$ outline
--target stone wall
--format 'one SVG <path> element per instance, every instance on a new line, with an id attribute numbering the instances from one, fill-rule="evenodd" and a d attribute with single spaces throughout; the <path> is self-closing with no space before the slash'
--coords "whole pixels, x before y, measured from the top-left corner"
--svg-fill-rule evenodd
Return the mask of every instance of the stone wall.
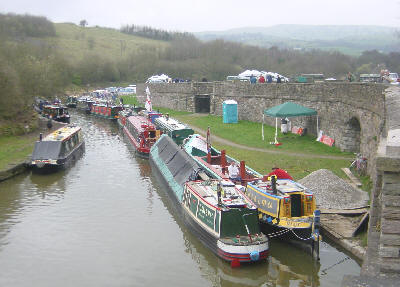
<path id="1" fill-rule="evenodd" d="M 382 136 L 376 158 L 376 177 L 370 213 L 367 256 L 362 269 L 363 274 L 373 276 L 387 276 L 400 274 L 400 112 L 400 88 L 392 87 L 386 90 L 386 123 L 385 130 Z"/>
<path id="2" fill-rule="evenodd" d="M 238 103 L 238 112 L 239 120 L 246 120 L 258 122 L 262 122 L 262 114 L 264 110 L 288 101 L 292 101 L 307 107 L 317 110 L 319 129 L 335 140 L 335 145 L 344 151 L 360 152 L 368 158 L 370 172 L 374 171 L 374 158 L 378 143 L 379 136 L 383 130 L 384 124 L 385 105 L 384 94 L 385 86 L 380 84 L 358 83 L 326 83 L 304 84 L 292 83 L 270 84 L 252 84 L 245 82 L 202 82 L 198 83 L 185 83 L 139 84 L 137 88 L 138 98 L 145 102 L 145 89 L 148 85 L 151 92 L 153 106 L 165 107 L 177 110 L 195 112 L 195 100 L 196 96 L 210 95 L 210 114 L 222 115 L 222 102 L 228 99 L 235 99 Z M 303 117 L 291 118 L 292 124 L 306 128 L 309 134 L 317 135 L 317 117 Z M 265 122 L 270 125 L 275 125 L 275 119 L 265 116 Z"/>
<path id="3" fill-rule="evenodd" d="M 279 84 L 260 84 L 216 82 L 212 83 L 158 84 L 149 85 L 154 105 L 179 110 L 194 112 L 196 95 L 210 95 L 210 114 L 222 115 L 222 104 L 224 100 L 233 99 L 238 102 L 238 109 L 239 119 L 258 122 L 262 122 L 262 112 L 266 109 L 283 103 L 287 101 L 292 101 L 317 110 L 319 121 L 319 128 L 335 140 L 335 144 L 343 150 L 351 150 L 359 147 L 361 153 L 368 158 L 368 170 L 374 183 L 371 204 L 368 234 L 368 247 L 361 273 L 365 276 L 398 276 L 400 272 L 400 93 L 400 87 L 390 87 L 378 84 L 358 83 Z M 316 135 L 316 117 L 303 117 L 292 119 L 292 124 L 306 127 L 309 133 Z M 144 103 L 144 92 L 146 85 L 138 85 L 137 93 Z M 274 119 L 269 118 L 265 119 L 270 125 L 274 125 Z"/>

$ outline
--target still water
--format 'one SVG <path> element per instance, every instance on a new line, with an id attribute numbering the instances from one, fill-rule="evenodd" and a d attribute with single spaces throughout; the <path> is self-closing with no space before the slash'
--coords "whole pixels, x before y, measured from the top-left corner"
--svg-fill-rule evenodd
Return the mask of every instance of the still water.
<path id="1" fill-rule="evenodd" d="M 360 266 L 346 254 L 326 242 L 322 242 L 320 253 L 321 259 L 319 263 L 313 262 L 309 256 L 289 245 L 275 241 L 271 242 L 270 256 L 267 262 L 233 269 L 203 246 L 186 228 L 176 215 L 169 199 L 153 177 L 148 161 L 137 158 L 115 123 L 72 111 L 72 121 L 82 126 L 86 143 L 86 154 L 69 170 L 50 175 L 23 174 L 0 184 L 0 286 L 193 286 L 339 286 L 344 274 L 359 274 Z"/>

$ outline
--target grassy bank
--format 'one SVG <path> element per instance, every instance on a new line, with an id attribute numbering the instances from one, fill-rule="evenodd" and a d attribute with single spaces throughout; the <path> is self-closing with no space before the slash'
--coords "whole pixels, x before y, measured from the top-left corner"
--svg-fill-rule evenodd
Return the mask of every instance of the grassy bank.
<path id="1" fill-rule="evenodd" d="M 33 135 L 22 135 L 18 136 L 6 136 L 0 137 L 0 171 L 8 168 L 10 164 L 16 164 L 25 161 L 32 152 L 34 145 L 35 140 Z"/>
<path id="2" fill-rule="evenodd" d="M 312 136 L 300 136 L 292 134 L 285 135 L 278 132 L 278 141 L 282 143 L 281 147 L 269 144 L 274 138 L 275 128 L 270 126 L 264 126 L 264 136 L 266 140 L 262 142 L 261 135 L 262 124 L 248 121 L 241 121 L 237 124 L 223 124 L 222 117 L 213 115 L 195 116 L 191 113 L 174 111 L 168 109 L 160 108 L 160 112 L 167 113 L 185 123 L 206 130 L 209 125 L 211 129 L 211 133 L 235 143 L 254 148 L 261 148 L 267 152 L 254 151 L 243 149 L 217 143 L 212 143 L 216 148 L 226 150 L 228 154 L 237 159 L 245 160 L 248 165 L 262 174 L 268 173 L 275 164 L 287 170 L 297 181 L 312 172 L 319 169 L 326 169 L 330 170 L 340 177 L 347 178 L 341 168 L 349 166 L 353 154 L 341 152 L 338 148 L 328 146 L 316 141 Z M 327 155 L 331 158 L 322 158 Z"/>
<path id="3" fill-rule="evenodd" d="M 137 99 L 135 94 L 131 94 L 133 95 L 124 95 L 120 97 L 123 99 L 124 106 L 125 105 L 139 106 L 140 104 Z"/>

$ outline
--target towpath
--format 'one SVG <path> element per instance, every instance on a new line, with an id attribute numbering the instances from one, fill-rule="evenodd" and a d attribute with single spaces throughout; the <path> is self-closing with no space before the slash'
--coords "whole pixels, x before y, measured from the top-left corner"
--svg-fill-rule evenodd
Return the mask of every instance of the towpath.
<path id="1" fill-rule="evenodd" d="M 352 160 L 352 156 L 346 156 L 324 155 L 318 155 L 306 153 L 293 152 L 287 151 L 276 150 L 272 150 L 260 148 L 247 146 L 235 143 L 223 138 L 217 136 L 213 134 L 211 137 L 212 140 L 215 141 L 219 142 L 221 144 L 227 145 L 238 148 L 248 150 L 256 151 L 265 153 L 278 154 L 283 154 L 291 156 L 310 158 L 338 159 L 351 160 Z M 206 131 L 198 127 L 191 125 L 190 124 L 191 127 L 195 132 L 204 136 L 206 136 Z"/>

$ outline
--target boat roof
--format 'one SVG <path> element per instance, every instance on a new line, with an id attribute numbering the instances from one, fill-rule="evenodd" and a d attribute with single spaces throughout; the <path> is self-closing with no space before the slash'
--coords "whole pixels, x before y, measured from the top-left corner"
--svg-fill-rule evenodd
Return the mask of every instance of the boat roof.
<path id="1" fill-rule="evenodd" d="M 68 108 L 63 106 L 57 105 L 44 105 L 43 108 L 58 109 L 66 109 Z"/>
<path id="2" fill-rule="evenodd" d="M 175 119 L 170 117 L 163 116 L 155 119 L 155 122 L 163 125 L 170 130 L 176 130 L 191 129 L 191 128 Z"/>
<path id="3" fill-rule="evenodd" d="M 156 128 L 147 117 L 140 115 L 133 115 L 128 117 L 128 121 L 139 131 L 143 131 L 147 129 L 153 129 L 155 130 Z"/>
<path id="4" fill-rule="evenodd" d="M 186 183 L 189 188 L 194 191 L 197 195 L 201 196 L 203 200 L 212 205 L 218 208 L 218 203 L 217 186 L 219 183 L 222 190 L 221 195 L 221 199 L 223 206 L 219 208 L 234 207 L 240 207 L 255 208 L 255 206 L 250 199 L 249 199 L 230 181 L 220 180 L 214 179 L 216 180 L 206 180 L 190 181 Z"/>
<path id="5" fill-rule="evenodd" d="M 280 195 L 279 194 L 284 195 L 297 192 L 303 192 L 307 194 L 312 194 L 311 190 L 307 189 L 306 187 L 299 183 L 295 181 L 288 179 L 277 179 L 277 183 L 276 186 L 278 191 L 278 196 Z M 250 186 L 254 187 L 263 192 L 273 193 L 272 192 L 271 181 L 266 181 L 259 180 L 248 183 Z"/>
<path id="6" fill-rule="evenodd" d="M 68 138 L 72 135 L 81 130 L 81 127 L 73 125 L 67 125 L 51 133 L 44 138 L 43 141 L 62 141 Z"/>

